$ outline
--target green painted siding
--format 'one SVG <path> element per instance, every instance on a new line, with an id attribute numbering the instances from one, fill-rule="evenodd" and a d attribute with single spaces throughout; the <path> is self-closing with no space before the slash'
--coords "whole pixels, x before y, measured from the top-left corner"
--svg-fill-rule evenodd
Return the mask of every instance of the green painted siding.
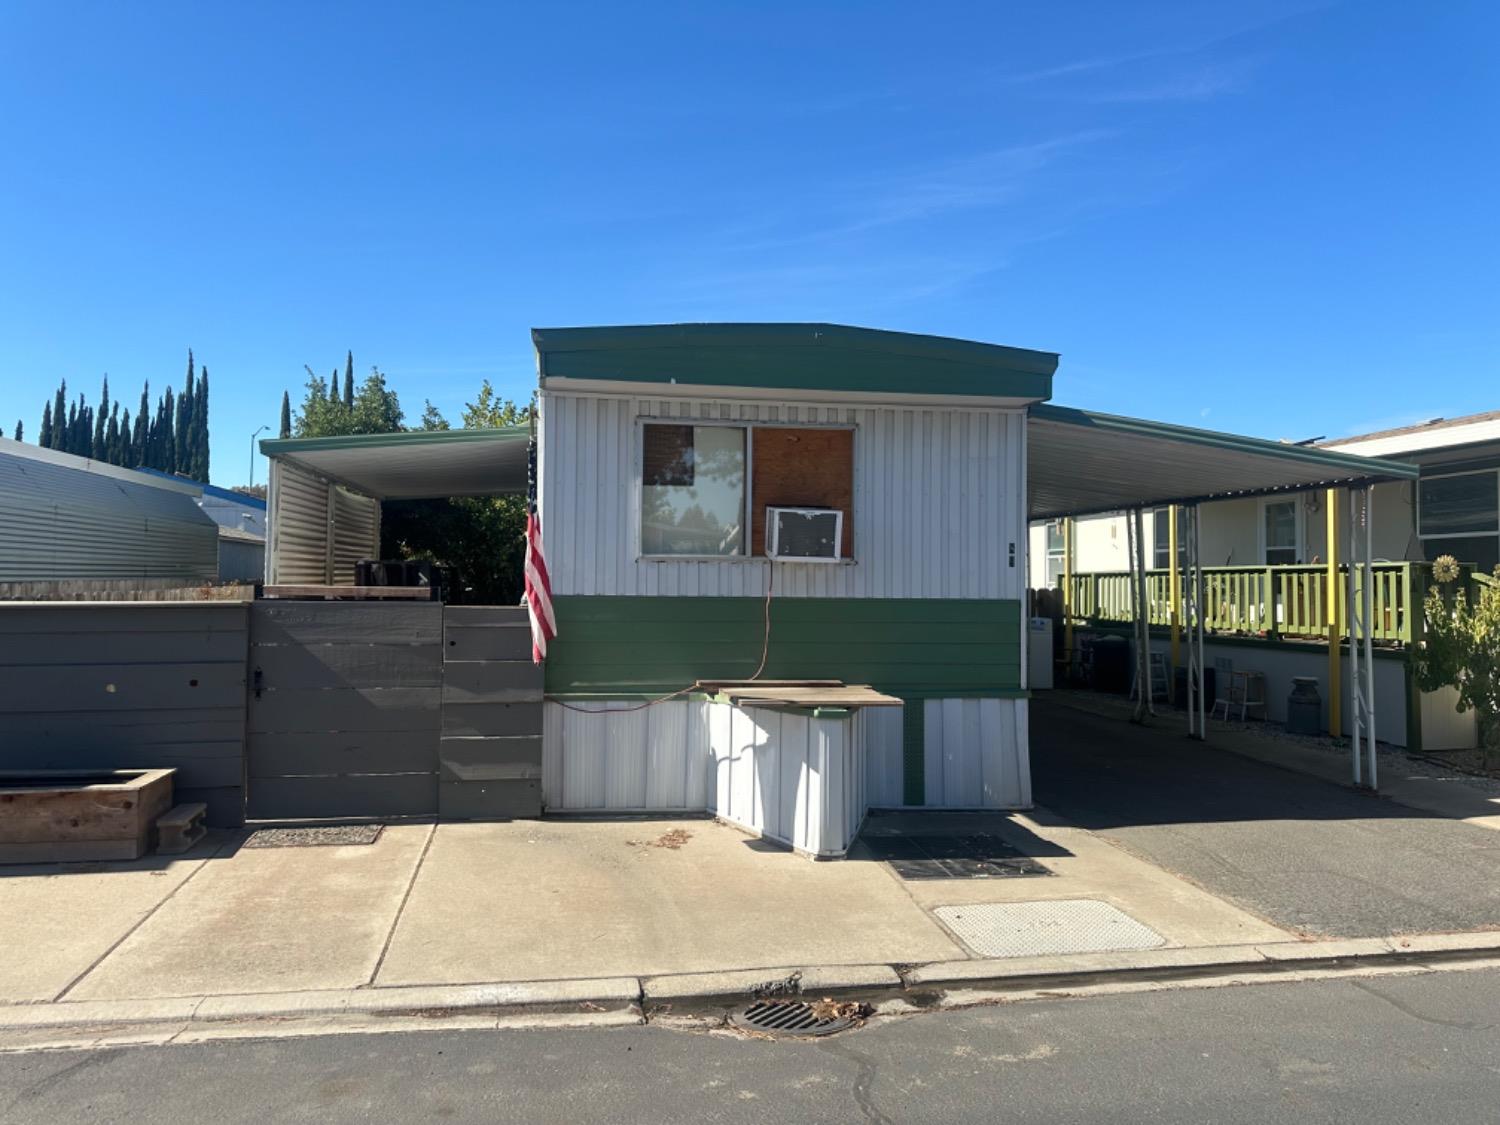
<path id="1" fill-rule="evenodd" d="M 1020 696 L 1020 603 L 1000 600 L 784 598 L 771 602 L 771 642 L 764 678 L 835 678 L 874 686 L 900 696 Z M 672 692 L 701 679 L 749 678 L 757 670 L 763 645 L 765 601 L 760 598 L 561 596 L 554 600 L 559 636 L 549 645 L 545 689 L 552 695 L 629 695 Z"/>

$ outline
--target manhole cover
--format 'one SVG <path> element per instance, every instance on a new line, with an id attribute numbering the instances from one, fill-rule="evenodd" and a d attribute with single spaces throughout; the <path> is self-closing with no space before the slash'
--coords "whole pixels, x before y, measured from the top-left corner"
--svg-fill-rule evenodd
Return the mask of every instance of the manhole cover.
<path id="1" fill-rule="evenodd" d="M 366 845 L 375 843 L 384 826 L 376 824 L 286 828 L 267 828 L 254 831 L 245 842 L 243 848 L 258 848 Z"/>
<path id="2" fill-rule="evenodd" d="M 742 1011 L 731 1014 L 730 1021 L 737 1028 L 776 1035 L 823 1036 L 850 1028 L 862 1020 L 867 1009 L 854 1002 L 783 1000 L 756 1000 Z"/>
<path id="3" fill-rule="evenodd" d="M 977 954 L 989 957 L 1015 957 L 1064 953 L 1101 952 L 1155 948 L 1166 943 L 1162 936 L 1111 905 L 1093 900 L 1062 900 L 935 907 L 934 914 Z"/>

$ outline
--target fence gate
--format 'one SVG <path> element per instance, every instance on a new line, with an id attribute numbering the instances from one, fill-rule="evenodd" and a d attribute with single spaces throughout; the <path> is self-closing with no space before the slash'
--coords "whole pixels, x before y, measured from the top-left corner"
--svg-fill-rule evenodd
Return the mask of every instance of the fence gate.
<path id="1" fill-rule="evenodd" d="M 442 723 L 443 663 L 443 606 L 437 603 L 343 602 L 259 600 L 251 605 L 247 758 L 247 809 L 251 819 L 273 819 L 436 815 L 439 811 L 439 747 Z"/>

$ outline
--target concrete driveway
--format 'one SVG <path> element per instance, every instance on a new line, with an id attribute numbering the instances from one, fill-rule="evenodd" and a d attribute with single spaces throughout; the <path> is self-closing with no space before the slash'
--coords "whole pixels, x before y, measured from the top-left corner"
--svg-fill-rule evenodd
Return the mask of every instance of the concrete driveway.
<path id="1" fill-rule="evenodd" d="M 1161 718 L 1154 728 L 1142 728 L 1117 717 L 1083 710 L 1042 694 L 1033 701 L 1031 728 L 1034 795 L 1038 805 L 1283 927 L 1319 936 L 1370 937 L 1399 933 L 1500 928 L 1500 834 L 1187 740 L 1179 715 Z"/>

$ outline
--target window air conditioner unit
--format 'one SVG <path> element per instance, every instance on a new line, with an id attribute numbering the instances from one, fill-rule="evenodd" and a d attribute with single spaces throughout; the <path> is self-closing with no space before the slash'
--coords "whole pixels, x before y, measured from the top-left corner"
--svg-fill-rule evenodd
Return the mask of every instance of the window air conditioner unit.
<path id="1" fill-rule="evenodd" d="M 768 507 L 766 525 L 766 555 L 775 560 L 807 562 L 839 562 L 841 555 L 843 512 L 837 509 Z"/>

